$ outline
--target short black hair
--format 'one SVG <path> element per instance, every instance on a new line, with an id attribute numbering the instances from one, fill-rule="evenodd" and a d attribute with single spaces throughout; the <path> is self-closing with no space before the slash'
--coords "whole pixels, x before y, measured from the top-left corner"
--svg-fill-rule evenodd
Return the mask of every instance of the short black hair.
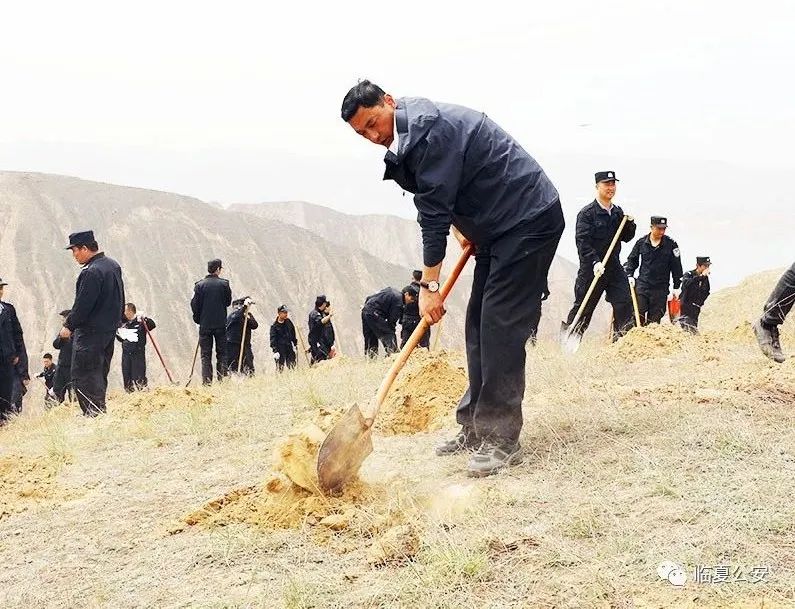
<path id="1" fill-rule="evenodd" d="M 52 354 L 50 353 L 46 353 L 43 355 L 43 359 L 48 359 L 52 360 L 53 358 Z"/>
<path id="2" fill-rule="evenodd" d="M 420 270 L 415 270 L 412 272 L 412 276 L 415 281 L 421 281 L 422 277 L 422 271 Z"/>
<path id="3" fill-rule="evenodd" d="M 382 105 L 385 93 L 384 89 L 366 79 L 359 82 L 348 91 L 342 103 L 341 110 L 341 116 L 344 122 L 349 122 L 361 107 L 370 108 L 378 105 Z"/>
<path id="4" fill-rule="evenodd" d="M 222 261 L 219 259 L 213 259 L 208 262 L 207 267 L 210 274 L 214 273 L 222 268 Z"/>
<path id="5" fill-rule="evenodd" d="M 128 302 L 125 306 L 130 309 L 133 313 L 136 313 L 137 312 L 137 308 L 136 307 L 132 302 Z"/>
<path id="6" fill-rule="evenodd" d="M 86 244 L 85 245 L 89 251 L 94 252 L 98 251 L 99 247 L 98 243 L 95 241 Z"/>

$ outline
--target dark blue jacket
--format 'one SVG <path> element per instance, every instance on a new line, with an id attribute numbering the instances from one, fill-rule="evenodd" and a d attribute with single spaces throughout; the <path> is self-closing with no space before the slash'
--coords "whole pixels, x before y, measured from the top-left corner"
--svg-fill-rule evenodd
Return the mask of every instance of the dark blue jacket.
<path id="1" fill-rule="evenodd" d="M 605 210 L 595 199 L 579 211 L 576 221 L 575 239 L 581 266 L 591 267 L 597 262 L 602 261 L 617 231 L 624 216 L 623 210 L 618 205 L 613 205 L 610 213 Z M 614 248 L 606 266 L 620 266 L 620 257 L 621 242 L 628 242 L 635 237 L 636 227 L 634 220 L 628 220 L 625 224 L 618 242 Z"/>
<path id="2" fill-rule="evenodd" d="M 384 179 L 392 179 L 407 191 L 413 193 L 423 237 L 425 266 L 436 266 L 444 257 L 450 226 L 454 225 L 466 237 L 477 245 L 488 245 L 521 223 L 533 220 L 559 200 L 558 192 L 535 160 L 506 132 L 484 114 L 461 106 L 433 102 L 424 98 L 401 98 L 397 100 L 396 122 L 399 139 L 397 154 L 388 151 L 385 158 L 386 169 Z"/>
<path id="3" fill-rule="evenodd" d="M 637 240 L 624 265 L 627 275 L 631 277 L 640 266 L 637 282 L 637 292 L 642 293 L 660 291 L 668 292 L 669 282 L 672 278 L 674 289 L 678 289 L 681 284 L 683 272 L 680 249 L 676 241 L 664 234 L 658 247 L 653 247 L 649 233 Z"/>
<path id="4" fill-rule="evenodd" d="M 86 263 L 77 279 L 75 300 L 70 313 L 63 325 L 72 331 L 79 330 L 91 333 L 115 332 L 123 321 L 125 298 L 121 267 L 116 261 L 99 252 Z"/>
<path id="5" fill-rule="evenodd" d="M 402 293 L 394 288 L 387 287 L 375 294 L 368 296 L 365 301 L 363 308 L 364 312 L 372 313 L 386 320 L 389 326 L 394 330 L 402 315 L 404 302 Z"/>

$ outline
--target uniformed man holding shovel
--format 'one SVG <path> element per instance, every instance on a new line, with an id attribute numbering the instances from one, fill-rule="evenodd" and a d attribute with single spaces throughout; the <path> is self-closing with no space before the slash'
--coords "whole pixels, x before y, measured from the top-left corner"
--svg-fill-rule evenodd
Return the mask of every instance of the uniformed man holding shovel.
<path id="1" fill-rule="evenodd" d="M 579 341 L 589 325 L 594 311 L 602 294 L 606 292 L 606 300 L 613 306 L 613 339 L 620 337 L 633 325 L 633 314 L 629 282 L 619 259 L 621 242 L 628 242 L 635 236 L 636 228 L 635 221 L 628 217 L 622 228 L 623 210 L 613 203 L 618 179 L 614 171 L 600 171 L 595 174 L 596 198 L 580 210 L 577 216 L 575 235 L 580 264 L 574 290 L 574 302 L 566 321 L 562 323 L 562 330 Z M 603 261 L 620 227 L 619 238 L 612 250 L 607 262 Z M 588 295 L 595 278 L 596 282 Z"/>
<path id="2" fill-rule="evenodd" d="M 452 226 L 463 247 L 473 242 L 477 248 L 472 290 L 466 317 L 466 341 L 469 387 L 458 405 L 457 419 L 462 428 L 456 436 L 436 449 L 439 456 L 472 451 L 466 472 L 472 476 L 487 476 L 522 460 L 519 436 L 523 420 L 521 407 L 525 386 L 525 348 L 534 314 L 541 305 L 541 295 L 565 223 L 557 191 L 536 161 L 506 132 L 480 111 L 421 98 L 394 98 L 366 79 L 349 90 L 342 103 L 341 118 L 363 137 L 387 149 L 385 179 L 392 179 L 413 195 L 422 234 L 424 262 L 420 295 L 420 314 L 435 325 L 445 313 L 439 285 L 448 236 Z"/>

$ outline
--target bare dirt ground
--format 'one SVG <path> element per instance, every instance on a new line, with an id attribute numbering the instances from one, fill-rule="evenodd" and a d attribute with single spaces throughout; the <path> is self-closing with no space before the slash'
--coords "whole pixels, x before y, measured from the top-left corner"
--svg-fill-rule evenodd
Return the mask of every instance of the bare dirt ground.
<path id="1" fill-rule="evenodd" d="M 86 421 L 72 405 L 22 416 L 0 431 L 0 606 L 78 608 L 111 607 L 395 607 L 550 608 L 795 607 L 795 359 L 779 366 L 761 357 L 742 323 L 718 331 L 711 321 L 702 336 L 690 337 L 669 326 L 635 331 L 617 346 L 593 335 L 575 356 L 564 356 L 553 343 L 529 350 L 522 442 L 528 454 L 522 464 L 494 477 L 475 481 L 464 476 L 465 456 L 435 458 L 432 446 L 456 430 L 452 410 L 463 364 L 462 354 L 422 355 L 411 362 L 398 381 L 357 488 L 344 498 L 325 498 L 297 487 L 278 468 L 287 434 L 310 423 L 326 426 L 339 410 L 371 399 L 389 362 L 347 358 L 287 373 L 226 382 L 221 387 L 160 389 L 133 396 L 114 396 L 106 416 Z M 681 588 L 659 578 L 657 568 L 666 559 L 681 565 L 688 579 Z M 447 380 L 436 394 L 428 380 L 435 374 Z M 784 343 L 795 350 L 795 334 L 788 325 Z M 730 568 L 724 582 L 714 578 Z"/>

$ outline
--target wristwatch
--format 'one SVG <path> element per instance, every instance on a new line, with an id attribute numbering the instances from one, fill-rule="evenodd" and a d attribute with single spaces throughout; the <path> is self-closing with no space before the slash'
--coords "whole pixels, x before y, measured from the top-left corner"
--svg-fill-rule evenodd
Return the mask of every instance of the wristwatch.
<path id="1" fill-rule="evenodd" d="M 420 286 L 424 288 L 433 293 L 438 292 L 440 287 L 439 282 L 435 280 L 432 280 L 428 282 L 420 281 Z"/>

